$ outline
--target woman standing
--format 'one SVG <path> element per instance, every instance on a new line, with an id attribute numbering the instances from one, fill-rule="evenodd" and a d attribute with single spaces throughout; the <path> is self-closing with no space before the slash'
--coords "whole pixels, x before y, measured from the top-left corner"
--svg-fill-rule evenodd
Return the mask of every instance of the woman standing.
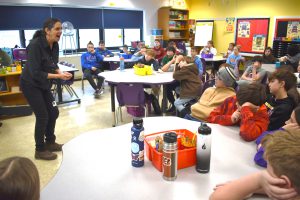
<path id="1" fill-rule="evenodd" d="M 27 61 L 21 77 L 21 87 L 24 95 L 32 109 L 36 117 L 35 130 L 35 140 L 36 146 L 35 159 L 52 160 L 57 159 L 57 155 L 53 151 L 62 151 L 62 145 L 55 142 L 56 138 L 54 133 L 56 120 L 59 114 L 59 112 L 54 98 L 50 90 L 50 79 L 58 79 L 67 80 L 71 78 L 73 75 L 67 72 L 62 73 L 59 69 L 57 65 L 58 62 L 59 48 L 58 42 L 62 33 L 62 25 L 60 19 L 50 18 L 44 22 L 43 29 L 36 31 L 27 49 Z"/>

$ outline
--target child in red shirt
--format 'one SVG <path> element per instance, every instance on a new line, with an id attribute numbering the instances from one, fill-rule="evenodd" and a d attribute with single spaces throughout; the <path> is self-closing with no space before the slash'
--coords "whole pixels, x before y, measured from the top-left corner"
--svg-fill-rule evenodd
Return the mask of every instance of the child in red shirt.
<path id="1" fill-rule="evenodd" d="M 246 141 L 253 141 L 262 134 L 262 132 L 266 131 L 269 123 L 269 120 L 266 106 L 264 104 L 266 98 L 265 87 L 258 83 L 250 83 L 252 84 L 240 86 L 240 88 L 235 96 L 227 98 L 221 105 L 213 110 L 210 114 L 207 121 L 211 123 L 216 123 L 221 125 L 230 126 L 236 124 L 240 124 L 240 136 Z"/>

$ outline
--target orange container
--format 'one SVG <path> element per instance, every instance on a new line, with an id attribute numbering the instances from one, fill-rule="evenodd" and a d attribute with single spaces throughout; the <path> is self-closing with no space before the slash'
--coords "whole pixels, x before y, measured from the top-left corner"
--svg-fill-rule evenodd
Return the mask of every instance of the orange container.
<path id="1" fill-rule="evenodd" d="M 188 130 L 184 129 L 177 129 L 179 130 L 174 130 L 166 131 L 150 134 L 146 136 L 145 137 L 145 149 L 147 158 L 151 161 L 155 168 L 161 172 L 162 172 L 162 153 L 158 152 L 153 146 L 152 141 L 154 141 L 157 136 L 163 136 L 164 133 L 171 132 L 176 132 L 177 136 L 178 156 L 178 158 L 177 169 L 181 169 L 193 166 L 196 162 L 196 147 L 184 147 L 181 143 L 181 137 L 187 136 L 187 137 L 191 138 L 195 138 L 195 134 Z"/>

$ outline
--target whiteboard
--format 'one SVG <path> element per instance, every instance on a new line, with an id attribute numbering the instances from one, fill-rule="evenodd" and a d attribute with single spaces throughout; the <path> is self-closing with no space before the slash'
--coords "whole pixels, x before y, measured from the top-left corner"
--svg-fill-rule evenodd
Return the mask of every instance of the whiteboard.
<path id="1" fill-rule="evenodd" d="M 205 46 L 207 45 L 207 41 L 212 40 L 213 30 L 213 25 L 214 21 L 207 21 L 196 20 L 196 28 L 195 37 L 194 46 Z"/>

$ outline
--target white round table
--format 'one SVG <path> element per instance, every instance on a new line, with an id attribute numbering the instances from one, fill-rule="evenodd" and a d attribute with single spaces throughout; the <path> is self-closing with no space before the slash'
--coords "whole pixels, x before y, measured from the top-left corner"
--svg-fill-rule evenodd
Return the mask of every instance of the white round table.
<path id="1" fill-rule="evenodd" d="M 249 143 L 242 140 L 238 134 L 238 128 L 209 124 L 212 129 L 212 146 L 211 169 L 208 174 L 201 174 L 197 172 L 194 167 L 178 170 L 178 176 L 176 180 L 172 182 L 165 181 L 162 177 L 162 173 L 155 169 L 151 162 L 146 158 L 144 167 L 138 168 L 131 167 L 131 134 L 130 130 L 132 123 L 112 128 L 92 131 L 81 135 L 70 141 L 63 146 L 63 161 L 57 173 L 47 186 L 41 191 L 41 200 L 115 200 L 144 200 L 152 199 L 156 200 L 160 199 L 169 200 L 207 200 L 213 189 L 216 184 L 225 182 L 257 171 L 261 169 L 254 164 L 253 157 L 256 151 L 256 147 L 254 143 Z M 199 125 L 199 123 L 175 117 L 150 117 L 144 119 L 145 135 L 157 132 L 175 129 L 187 129 L 191 131 L 196 131 Z M 266 199 L 268 198 L 254 197 L 253 199 Z"/>

